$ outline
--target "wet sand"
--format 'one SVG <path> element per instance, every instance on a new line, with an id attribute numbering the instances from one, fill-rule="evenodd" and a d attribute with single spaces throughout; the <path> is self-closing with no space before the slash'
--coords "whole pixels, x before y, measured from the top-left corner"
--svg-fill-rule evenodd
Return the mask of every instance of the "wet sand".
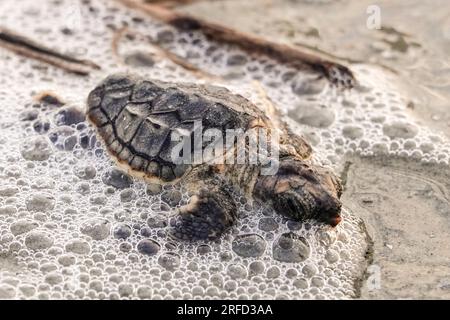
<path id="1" fill-rule="evenodd" d="M 450 226 L 450 171 L 448 167 L 425 165 L 410 160 L 381 158 L 350 158 L 347 163 L 346 184 L 343 200 L 345 206 L 357 213 L 364 220 L 367 231 L 373 242 L 371 252 L 368 257 L 371 264 L 368 269 L 367 278 L 363 283 L 361 298 L 381 299 L 404 298 L 450 298 L 450 269 L 449 265 L 450 255 L 448 248 L 450 237 L 448 230 Z"/>

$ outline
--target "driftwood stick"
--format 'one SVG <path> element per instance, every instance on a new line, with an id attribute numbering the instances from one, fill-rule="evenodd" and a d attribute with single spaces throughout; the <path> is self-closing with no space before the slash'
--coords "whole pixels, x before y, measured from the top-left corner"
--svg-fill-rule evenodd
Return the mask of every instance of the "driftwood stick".
<path id="1" fill-rule="evenodd" d="M 217 42 L 235 45 L 239 47 L 250 54 L 256 54 L 265 55 L 281 63 L 287 64 L 300 69 L 309 69 L 319 73 L 327 78 L 333 83 L 338 83 L 347 87 L 352 87 L 355 81 L 353 74 L 350 69 L 345 66 L 302 51 L 296 48 L 286 45 L 273 42 L 254 35 L 249 34 L 215 23 L 210 22 L 190 15 L 173 11 L 160 5 L 152 4 L 146 4 L 133 0 L 117 0 L 128 7 L 142 11 L 157 19 L 166 23 L 176 28 L 181 31 L 198 31 L 203 33 L 207 38 Z"/>
<path id="2" fill-rule="evenodd" d="M 7 29 L 0 27 L 0 47 L 10 50 L 20 55 L 47 63 L 54 66 L 79 75 L 88 75 L 91 69 L 101 69 L 98 65 L 88 60 L 82 60 L 60 53 L 41 45 L 34 41 Z"/>

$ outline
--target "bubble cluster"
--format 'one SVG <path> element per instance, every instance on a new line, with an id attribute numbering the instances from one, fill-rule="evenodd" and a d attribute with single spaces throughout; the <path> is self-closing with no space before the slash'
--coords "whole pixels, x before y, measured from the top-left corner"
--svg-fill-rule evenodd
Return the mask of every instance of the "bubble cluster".
<path id="1" fill-rule="evenodd" d="M 119 71 L 131 71 L 147 77 L 170 81 L 205 82 L 182 68 L 157 55 L 145 38 L 149 37 L 208 73 L 220 75 L 232 91 L 243 94 L 256 103 L 262 103 L 252 81 L 258 81 L 295 130 L 305 135 L 315 147 L 315 161 L 334 167 L 348 152 L 368 155 L 379 153 L 416 157 L 424 161 L 448 162 L 448 142 L 414 122 L 407 112 L 406 100 L 393 89 L 380 72 L 366 66 L 353 66 L 360 85 L 350 92 L 340 92 L 312 74 L 291 69 L 264 57 L 254 58 L 234 47 L 211 42 L 196 33 L 179 33 L 147 17 L 124 8 L 111 1 L 53 1 L 47 6 L 28 0 L 20 2 L 5 0 L 0 4 L 2 24 L 51 45 L 56 49 L 98 62 L 103 69 L 81 78 L 0 49 L 4 75 L 0 79 L 0 195 L 0 298 L 55 299 L 199 299 L 238 298 L 242 299 L 349 298 L 357 296 L 357 284 L 365 269 L 366 236 L 360 220 L 352 213 L 344 209 L 342 223 L 332 231 L 312 222 L 301 223 L 288 220 L 267 209 L 249 203 L 242 197 L 237 227 L 215 242 L 176 242 L 168 233 L 175 209 L 188 201 L 188 195 L 183 189 L 149 184 L 118 169 L 96 137 L 94 128 L 86 122 L 83 112 L 87 95 L 106 75 Z M 119 58 L 112 53 L 111 46 L 116 30 L 124 26 L 136 31 L 137 36 L 125 38 L 119 49 Z M 66 25 L 66 8 L 79 5 L 82 23 L 75 27 Z M 32 98 L 41 92 L 50 90 L 58 94 L 65 102 L 63 106 L 50 100 L 37 102 Z"/>

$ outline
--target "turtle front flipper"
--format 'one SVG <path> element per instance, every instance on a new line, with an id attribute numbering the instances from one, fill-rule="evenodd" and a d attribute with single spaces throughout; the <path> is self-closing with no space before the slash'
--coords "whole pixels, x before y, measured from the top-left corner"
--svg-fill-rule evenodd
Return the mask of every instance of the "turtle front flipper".
<path id="1" fill-rule="evenodd" d="M 237 216 L 237 206 L 231 194 L 225 187 L 211 181 L 205 181 L 200 188 L 198 185 L 194 186 L 198 191 L 190 199 L 188 204 L 178 209 L 178 214 L 175 223 L 171 232 L 174 237 L 183 240 L 211 240 L 219 238 L 223 233 L 232 227 L 236 220 Z"/>

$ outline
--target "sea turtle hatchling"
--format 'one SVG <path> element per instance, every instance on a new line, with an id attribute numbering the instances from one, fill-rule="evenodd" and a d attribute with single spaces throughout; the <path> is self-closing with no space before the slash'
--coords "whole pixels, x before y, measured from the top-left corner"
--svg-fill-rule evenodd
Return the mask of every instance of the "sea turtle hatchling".
<path id="1" fill-rule="evenodd" d="M 269 204 L 278 213 L 295 220 L 314 219 L 335 227 L 341 220 L 341 185 L 337 177 L 327 169 L 312 164 L 308 159 L 312 149 L 304 139 L 292 133 L 272 110 L 262 110 L 243 97 L 232 93 L 223 87 L 182 83 L 173 83 L 143 79 L 137 76 L 125 74 L 116 74 L 108 77 L 89 94 L 87 114 L 110 153 L 120 165 L 154 183 L 165 184 L 182 183 L 191 195 L 188 204 L 180 207 L 171 231 L 175 237 L 186 240 L 215 239 L 234 224 L 237 218 L 237 204 L 230 186 L 239 188 L 250 199 Z M 176 145 L 172 136 L 174 132 L 192 138 L 195 133 L 194 125 L 200 121 L 203 130 L 216 129 L 224 133 L 231 129 L 240 128 L 247 130 L 254 128 L 263 128 L 270 132 L 280 131 L 278 161 L 278 169 L 275 174 L 267 175 L 262 174 L 262 165 L 248 162 L 237 164 L 218 164 L 210 159 L 203 163 L 189 164 L 173 161 L 172 152 Z M 235 152 L 236 145 L 232 144 L 231 154 Z M 207 147 L 202 144 L 200 149 Z"/>

